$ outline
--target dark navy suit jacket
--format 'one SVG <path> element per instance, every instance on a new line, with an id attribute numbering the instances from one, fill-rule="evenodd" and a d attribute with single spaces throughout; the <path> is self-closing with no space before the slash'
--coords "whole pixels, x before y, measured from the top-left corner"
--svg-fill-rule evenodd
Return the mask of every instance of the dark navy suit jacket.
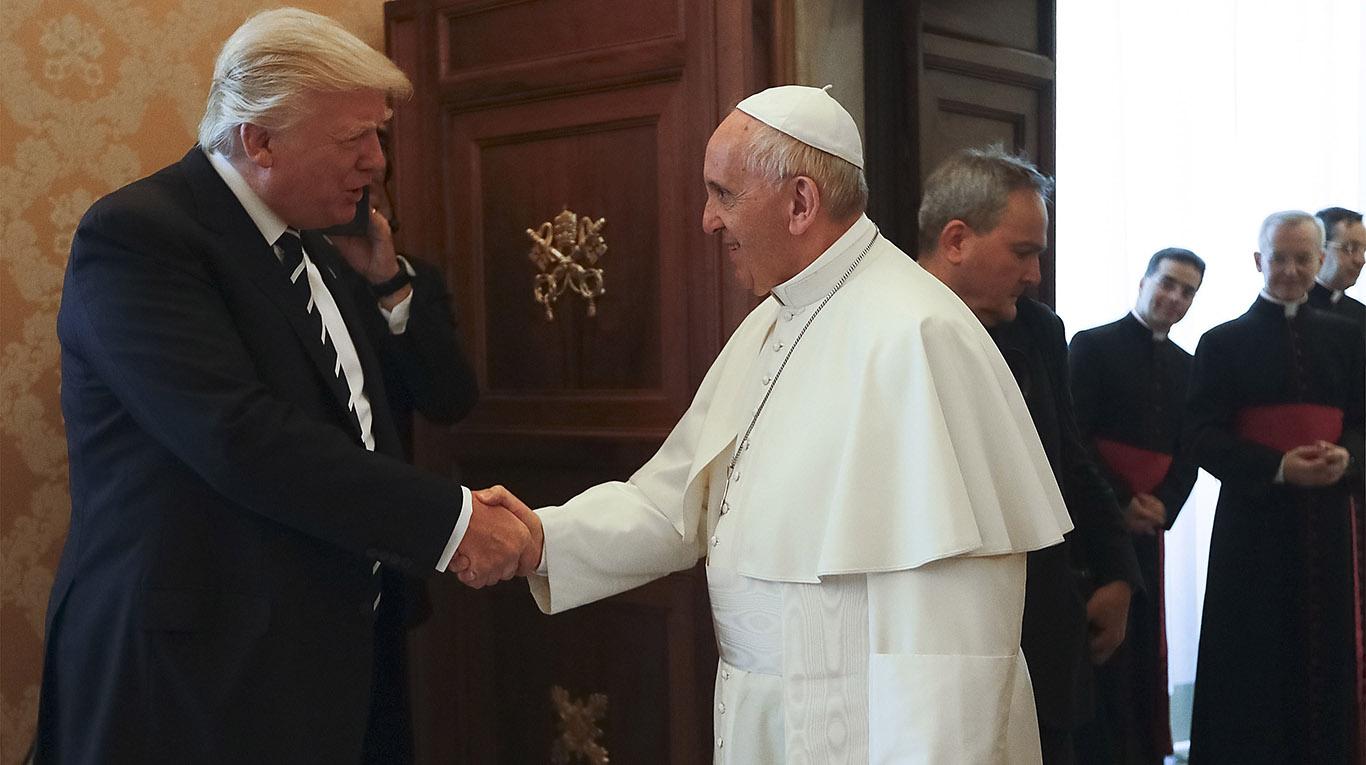
<path id="1" fill-rule="evenodd" d="M 179 162 L 103 198 L 85 215 L 75 235 L 58 320 L 62 365 L 62 403 L 69 444 L 72 521 L 49 605 L 38 744 L 40 762 L 356 762 L 360 756 L 371 696 L 377 562 L 413 577 L 429 576 L 461 513 L 460 486 L 405 464 L 379 356 L 419 351 L 424 321 L 436 320 L 435 332 L 453 332 L 429 307 L 415 308 L 412 337 L 371 340 L 364 328 L 378 311 L 357 306 L 338 277 L 345 266 L 321 237 L 306 234 L 304 245 L 321 267 L 359 354 L 372 411 L 376 452 L 364 450 L 328 362 L 317 353 L 302 309 L 295 306 L 273 250 L 197 146 Z M 469 369 L 444 368 L 415 396 L 438 396 L 436 410 L 457 413 L 473 390 L 454 390 Z"/>

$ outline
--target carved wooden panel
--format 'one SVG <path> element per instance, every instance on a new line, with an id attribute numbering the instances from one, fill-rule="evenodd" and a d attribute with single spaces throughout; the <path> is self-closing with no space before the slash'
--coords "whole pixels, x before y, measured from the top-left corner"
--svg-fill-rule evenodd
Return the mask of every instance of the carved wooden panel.
<path id="1" fill-rule="evenodd" d="M 711 131 L 736 100 L 764 86 L 776 53 L 769 45 L 769 0 L 394 0 L 385 5 L 390 53 L 415 82 L 415 97 L 395 106 L 396 184 L 404 247 L 440 262 L 454 294 L 462 338 L 480 377 L 481 401 L 469 418 L 452 430 L 418 424 L 415 443 L 418 464 L 441 473 L 459 471 L 468 486 L 504 483 L 533 506 L 558 503 L 596 482 L 624 479 L 651 455 L 681 414 L 728 333 L 753 303 L 733 284 L 718 242 L 701 231 L 703 152 Z M 432 614 L 409 639 L 417 761 L 436 763 L 549 763 L 558 732 L 549 690 L 563 687 L 571 704 L 603 693 L 600 742 L 614 762 L 709 763 L 712 677 L 716 659 L 704 578 L 698 568 L 663 578 L 640 589 L 554 617 L 539 614 L 520 580 L 474 593 L 449 576 L 430 579 Z M 531 229 L 566 209 L 606 221 L 605 291 L 591 319 L 578 296 L 561 296 L 551 323 L 532 296 Z"/>
<path id="2" fill-rule="evenodd" d="M 664 215 L 663 204 L 678 205 L 676 190 L 662 182 L 683 175 L 669 147 L 677 141 L 676 84 L 658 83 L 607 94 L 594 94 L 448 114 L 445 136 L 446 161 L 451 176 L 465 180 L 449 197 L 450 236 L 480 256 L 456 261 L 457 282 L 464 285 L 465 320 L 484 384 L 483 402 L 471 425 L 489 428 L 667 429 L 687 402 L 684 327 L 663 317 L 683 315 L 684 256 L 679 245 L 687 238 L 676 217 Z M 606 218 L 607 255 L 600 261 L 607 293 L 597 301 L 596 317 L 586 316 L 586 303 L 573 293 L 562 296 L 551 322 L 531 296 L 536 268 L 527 256 L 532 244 L 525 229 L 537 227 L 566 208 L 582 215 Z"/>
<path id="3" fill-rule="evenodd" d="M 682 34 L 682 5 L 676 0 L 619 0 L 586 4 L 578 0 L 521 0 L 514 2 L 498 2 L 450 8 L 441 15 L 442 71 L 447 77 L 465 71 L 503 66 L 513 63 L 562 58 L 569 55 L 592 52 L 603 58 L 610 57 L 608 51 L 650 41 L 676 39 Z"/>

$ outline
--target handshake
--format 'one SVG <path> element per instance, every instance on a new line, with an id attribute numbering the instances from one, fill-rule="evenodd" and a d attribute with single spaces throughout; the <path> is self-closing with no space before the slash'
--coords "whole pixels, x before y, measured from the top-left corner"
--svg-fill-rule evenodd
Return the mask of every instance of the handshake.
<path id="1" fill-rule="evenodd" d="M 461 582 L 476 589 L 518 576 L 526 576 L 537 571 L 542 555 L 544 536 L 539 518 L 521 501 L 500 485 L 471 493 L 471 515 L 468 527 L 447 570 L 456 574 Z"/>

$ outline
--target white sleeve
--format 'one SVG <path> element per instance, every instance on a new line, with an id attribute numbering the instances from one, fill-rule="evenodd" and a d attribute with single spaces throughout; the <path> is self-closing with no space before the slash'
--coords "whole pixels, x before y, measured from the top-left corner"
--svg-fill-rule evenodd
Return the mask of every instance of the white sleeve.
<path id="1" fill-rule="evenodd" d="M 690 493 L 688 479 L 706 406 L 695 406 L 684 415 L 656 454 L 626 482 L 611 482 L 592 487 L 563 505 L 537 509 L 544 528 L 544 575 L 528 576 L 531 593 L 544 613 L 557 613 L 637 587 L 669 573 L 691 567 L 706 553 L 699 528 L 705 523 L 706 503 L 695 490 Z M 705 497 L 706 477 L 696 479 Z M 681 517 L 682 532 L 674 520 Z"/>

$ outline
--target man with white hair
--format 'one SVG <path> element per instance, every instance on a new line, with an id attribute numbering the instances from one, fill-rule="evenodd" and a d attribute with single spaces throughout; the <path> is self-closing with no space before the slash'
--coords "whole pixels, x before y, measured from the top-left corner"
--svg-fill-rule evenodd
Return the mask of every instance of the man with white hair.
<path id="1" fill-rule="evenodd" d="M 1363 433 L 1363 348 L 1360 330 L 1346 320 L 1307 305 L 1307 296 L 1323 257 L 1324 230 L 1308 212 L 1290 211 L 1271 214 L 1262 225 L 1255 261 L 1265 286 L 1245 315 L 1205 332 L 1195 354 L 1184 425 L 1184 443 L 1191 458 L 1222 482 L 1212 532 L 1195 686 L 1190 759 L 1195 764 L 1241 763 L 1247 765 L 1300 762 L 1328 765 L 1361 762 L 1355 752 L 1358 664 L 1353 587 L 1349 494 L 1362 481 Z"/>
<path id="2" fill-rule="evenodd" d="M 398 643 L 383 610 L 397 606 L 391 574 L 421 577 L 445 569 L 457 550 L 493 577 L 510 577 L 531 537 L 514 516 L 471 499 L 466 488 L 405 465 L 383 381 L 385 371 L 423 370 L 404 381 L 433 393 L 423 410 L 441 420 L 456 416 L 440 390 L 454 389 L 450 316 L 431 310 L 424 289 L 397 261 L 386 221 L 372 209 L 363 235 L 328 240 L 311 231 L 352 220 L 364 187 L 385 168 L 376 130 L 389 118 L 386 98 L 407 96 L 411 85 L 392 63 L 329 19 L 294 8 L 256 14 L 231 35 L 218 57 L 198 144 L 181 160 L 96 202 L 75 232 L 58 321 L 72 497 L 71 528 L 50 599 L 37 747 L 39 762 L 391 762 L 400 756 L 386 748 L 398 672 L 379 647 Z M 372 286 L 371 305 L 353 303 L 341 277 L 357 275 Z M 396 370 L 381 369 L 380 358 L 397 360 Z"/>
<path id="3" fill-rule="evenodd" d="M 724 119 L 707 145 L 703 175 L 708 195 L 701 224 L 720 239 L 741 283 L 764 300 L 736 330 L 709 371 L 689 408 L 657 454 L 627 481 L 599 485 L 557 507 L 520 512 L 544 543 L 544 561 L 530 588 L 542 609 L 558 613 L 638 586 L 704 558 L 720 658 L 715 689 L 714 760 L 719 763 L 846 762 L 948 763 L 1038 763 L 1039 747 L 1029 677 L 1019 645 L 1027 551 L 1056 544 L 1070 524 L 1020 393 L 989 336 L 962 303 L 878 232 L 865 213 L 862 145 L 852 117 L 822 89 L 786 85 L 746 98 Z M 507 492 L 495 489 L 482 497 L 517 505 Z"/>

